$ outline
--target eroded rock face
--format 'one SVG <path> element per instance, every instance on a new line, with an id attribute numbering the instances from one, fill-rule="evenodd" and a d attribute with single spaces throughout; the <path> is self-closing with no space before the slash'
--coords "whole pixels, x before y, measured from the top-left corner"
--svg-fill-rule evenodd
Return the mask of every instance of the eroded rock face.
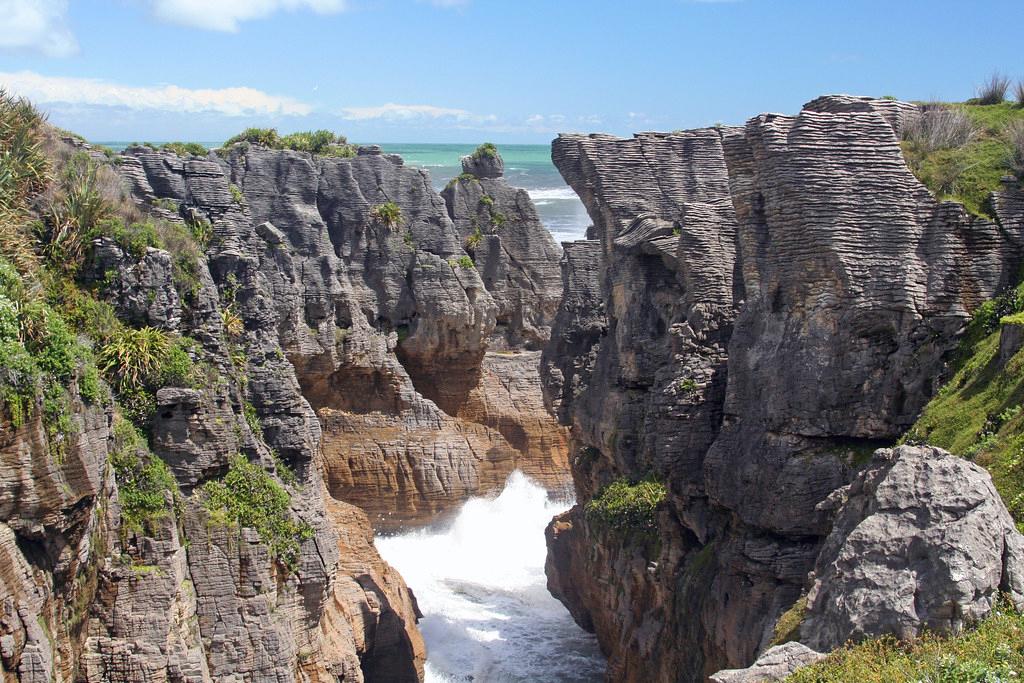
<path id="1" fill-rule="evenodd" d="M 550 329 L 562 295 L 558 264 L 559 250 L 548 230 L 541 224 L 534 205 L 525 190 L 510 187 L 503 177 L 503 161 L 496 150 L 493 156 L 464 157 L 462 161 L 465 174 L 452 180 L 442 193 L 457 233 L 480 273 L 485 286 L 497 305 L 497 316 L 491 349 L 516 348 L 541 349 L 550 335 Z"/>
<path id="2" fill-rule="evenodd" d="M 801 640 L 817 650 L 833 649 L 850 640 L 890 633 L 903 640 L 914 638 L 926 630 L 939 634 L 959 633 L 965 626 L 989 616 L 1002 592 L 1018 604 L 1024 604 L 1024 538 L 1018 532 L 986 470 L 973 463 L 928 446 L 903 446 L 879 451 L 848 487 L 837 490 L 822 506 L 841 504 L 832 529 L 815 563 L 815 579 L 808 595 L 806 615 L 800 629 Z"/>
<path id="3" fill-rule="evenodd" d="M 895 131 L 913 106 L 844 96 L 818 98 L 796 116 L 761 115 L 741 127 L 640 134 L 629 140 L 600 135 L 563 135 L 553 143 L 553 160 L 589 210 L 597 240 L 568 249 L 563 264 L 566 293 L 543 364 L 546 398 L 572 432 L 574 479 L 581 504 L 612 479 L 659 475 L 669 492 L 660 520 L 660 553 L 590 527 L 579 506 L 559 519 L 549 531 L 549 584 L 582 624 L 593 627 L 609 659 L 610 679 L 628 681 L 698 680 L 722 668 L 748 666 L 769 643 L 776 618 L 799 597 L 835 514 L 817 505 L 850 481 L 858 456 L 894 441 L 908 428 L 937 386 L 970 310 L 1012 282 L 1021 262 L 1022 231 L 1019 190 L 1009 187 L 994 197 L 1001 225 L 971 217 L 957 204 L 936 201 L 905 167 Z"/>

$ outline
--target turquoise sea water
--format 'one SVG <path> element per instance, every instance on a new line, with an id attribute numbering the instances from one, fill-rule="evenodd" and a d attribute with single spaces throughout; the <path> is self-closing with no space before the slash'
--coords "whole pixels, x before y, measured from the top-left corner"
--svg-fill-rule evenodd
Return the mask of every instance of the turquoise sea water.
<path id="1" fill-rule="evenodd" d="M 526 188 L 535 204 L 542 221 L 558 242 L 582 239 L 590 221 L 585 209 L 576 194 L 565 184 L 550 158 L 550 147 L 546 145 L 500 145 L 499 149 L 505 162 L 506 179 L 512 186 Z M 434 187 L 439 190 L 452 178 L 461 173 L 460 158 L 474 151 L 476 144 L 411 144 L 380 144 L 384 152 L 400 154 L 408 165 L 420 167 L 429 171 Z M 102 142 L 98 142 L 117 150 L 125 149 L 129 142 Z M 223 142 L 201 142 L 209 148 L 219 147 Z"/>

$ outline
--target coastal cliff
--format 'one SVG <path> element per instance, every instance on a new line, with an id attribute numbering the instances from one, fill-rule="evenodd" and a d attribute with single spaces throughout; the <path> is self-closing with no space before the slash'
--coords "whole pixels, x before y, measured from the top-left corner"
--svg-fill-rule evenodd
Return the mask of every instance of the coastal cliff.
<path id="1" fill-rule="evenodd" d="M 314 154 L 242 142 L 213 154 L 138 146 L 108 154 L 50 128 L 27 108 L 25 134 L 50 175 L 26 187 L 17 218 L 43 233 L 43 253 L 4 251 L 0 266 L 0 338 L 5 359 L 0 426 L 0 667 L 4 681 L 422 681 L 425 655 L 415 598 L 398 573 L 381 559 L 373 543 L 374 529 L 406 527 L 436 520 L 470 496 L 499 489 L 513 469 L 522 469 L 554 490 L 567 486 L 567 433 L 545 411 L 538 382 L 539 352 L 514 339 L 489 352 L 499 310 L 427 174 L 374 147 L 335 146 L 344 154 Z M 533 263 L 557 273 L 557 252 L 547 234 Z M 503 296 L 521 302 L 530 274 L 500 288 Z M 537 346 L 548 331 L 541 316 L 531 326 Z M 495 203 L 504 212 L 506 198 L 524 199 L 509 188 Z M 50 206 L 74 208 L 73 225 Z M 88 221 L 75 192 L 94 203 Z"/>
<path id="2" fill-rule="evenodd" d="M 604 135 L 562 135 L 553 143 L 552 160 L 588 208 L 596 240 L 565 244 L 563 279 L 565 295 L 541 363 L 547 402 L 572 432 L 573 473 L 579 504 L 548 527 L 548 585 L 584 627 L 594 630 L 609 659 L 609 681 L 698 681 L 722 668 L 747 666 L 777 638 L 776 623 L 808 591 L 807 574 L 831 566 L 818 554 L 835 551 L 842 540 L 824 542 L 846 510 L 830 495 L 848 485 L 875 449 L 895 445 L 947 376 L 946 368 L 973 310 L 1017 282 L 1024 246 L 1019 186 L 1010 183 L 993 200 L 995 220 L 968 214 L 958 203 L 937 201 L 906 167 L 899 132 L 919 112 L 915 104 L 833 95 L 812 101 L 796 116 L 762 114 L 743 126 L 640 134 L 628 140 Z M 993 565 L 980 570 L 983 607 L 956 606 L 977 618 L 993 608 L 998 591 L 1016 584 L 1021 570 L 1019 536 L 1002 511 Z M 825 588 L 811 590 L 811 644 L 827 650 L 858 634 L 892 632 L 878 620 L 859 631 L 821 618 Z M 612 496 L 632 495 L 615 517 Z M 924 612 L 898 635 L 925 627 Z M 968 482 L 974 474 L 957 469 L 951 480 Z"/>

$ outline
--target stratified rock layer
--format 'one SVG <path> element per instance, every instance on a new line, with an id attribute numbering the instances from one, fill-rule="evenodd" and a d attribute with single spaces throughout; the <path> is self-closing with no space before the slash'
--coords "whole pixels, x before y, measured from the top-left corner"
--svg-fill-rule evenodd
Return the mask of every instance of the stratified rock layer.
<path id="1" fill-rule="evenodd" d="M 455 228 L 498 308 L 492 348 L 511 347 L 542 348 L 550 335 L 550 329 L 562 295 L 558 265 L 559 251 L 550 233 L 541 223 L 533 203 L 525 190 L 510 187 L 503 177 L 503 161 L 496 150 L 493 155 L 477 159 L 473 156 L 464 157 L 462 163 L 465 174 L 451 181 L 442 193 Z"/>
<path id="2" fill-rule="evenodd" d="M 818 98 L 796 116 L 762 115 L 739 127 L 639 134 L 632 139 L 568 134 L 554 141 L 553 160 L 589 210 L 597 241 L 569 246 L 563 263 L 566 294 L 541 366 L 546 398 L 573 433 L 574 479 L 580 504 L 549 527 L 548 585 L 583 625 L 594 629 L 609 659 L 610 681 L 697 681 L 722 668 L 748 666 L 772 640 L 775 621 L 801 594 L 835 514 L 817 505 L 850 481 L 857 459 L 903 434 L 937 386 L 971 309 L 1013 282 L 1021 263 L 1022 233 L 1020 191 L 1010 186 L 993 200 L 1002 225 L 967 215 L 959 204 L 936 201 L 906 168 L 895 132 L 913 106 L 844 96 Z M 614 478 L 639 478 L 653 473 L 666 483 L 669 496 L 659 519 L 660 550 L 589 526 L 581 506 Z"/>

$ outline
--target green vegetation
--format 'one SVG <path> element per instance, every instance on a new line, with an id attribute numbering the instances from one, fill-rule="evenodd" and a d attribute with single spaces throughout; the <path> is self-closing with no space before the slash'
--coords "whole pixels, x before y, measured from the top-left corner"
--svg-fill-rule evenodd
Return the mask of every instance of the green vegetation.
<path id="1" fill-rule="evenodd" d="M 927 405 L 916 423 L 903 438 L 908 442 L 925 442 L 946 449 L 955 454 L 973 459 L 990 471 L 996 486 L 1020 528 L 1024 529 L 1024 418 L 1021 407 L 1024 402 L 1024 353 L 1017 353 L 1001 368 L 999 363 L 1000 322 L 1011 324 L 1024 321 L 1020 313 L 1024 310 L 1024 284 L 1002 296 L 979 307 L 968 328 L 956 361 L 952 378 Z"/>
<path id="2" fill-rule="evenodd" d="M 229 470 L 222 480 L 206 482 L 201 490 L 205 506 L 210 513 L 213 521 L 253 528 L 267 545 L 271 554 L 290 570 L 296 570 L 300 543 L 312 537 L 314 531 L 307 523 L 295 520 L 290 510 L 291 498 L 287 491 L 269 474 L 257 464 L 251 463 L 241 455 L 231 457 Z"/>
<path id="3" fill-rule="evenodd" d="M 448 263 L 453 269 L 457 267 L 466 269 L 475 268 L 475 264 L 472 258 L 466 254 L 456 259 L 456 258 L 448 258 Z"/>
<path id="4" fill-rule="evenodd" d="M 208 223 L 198 222 L 189 225 L 158 219 L 148 218 L 140 221 L 126 222 L 120 216 L 98 221 L 86 235 L 89 240 L 99 237 L 107 237 L 136 259 L 143 259 L 148 248 L 162 249 L 172 255 L 172 277 L 177 291 L 187 303 L 193 300 L 201 287 L 199 267 L 204 248 L 200 240 L 207 238 Z"/>
<path id="5" fill-rule="evenodd" d="M 229 184 L 229 192 L 231 196 L 234 203 L 240 206 L 244 205 L 245 201 L 244 194 L 238 186 L 234 184 Z"/>
<path id="6" fill-rule="evenodd" d="M 182 157 L 195 156 L 204 157 L 208 155 L 209 151 L 206 147 L 198 143 L 190 142 L 169 142 L 161 146 L 162 150 L 170 151 Z"/>
<path id="7" fill-rule="evenodd" d="M 186 338 L 177 338 L 151 327 L 136 329 L 123 326 L 115 329 L 99 352 L 99 366 L 108 382 L 114 388 L 125 415 L 138 427 L 144 430 L 148 428 L 156 407 L 155 394 L 158 388 L 172 386 L 199 388 L 204 380 L 203 374 L 191 358 L 192 341 Z"/>
<path id="8" fill-rule="evenodd" d="M 276 129 L 249 128 L 225 142 L 225 148 L 241 143 L 253 144 L 272 149 L 286 149 L 310 153 L 315 155 L 347 158 L 357 155 L 357 146 L 349 144 L 345 137 L 328 130 L 322 130 L 297 132 L 283 136 L 279 135 Z"/>
<path id="9" fill-rule="evenodd" d="M 168 467 L 161 459 L 150 453 L 143 436 L 132 423 L 116 415 L 113 427 L 113 446 L 109 457 L 118 486 L 122 518 L 127 528 L 142 533 L 154 533 L 154 523 L 174 510 L 180 499 L 176 482 Z M 173 504 L 168 504 L 168 496 Z"/>
<path id="10" fill-rule="evenodd" d="M 245 401 L 243 405 L 243 415 L 252 433 L 258 438 L 262 438 L 263 433 L 261 421 L 254 405 L 250 401 Z"/>
<path id="11" fill-rule="evenodd" d="M 485 158 L 496 158 L 498 155 L 497 147 L 493 143 L 485 142 L 476 148 L 472 155 L 473 157 L 478 159 Z"/>
<path id="12" fill-rule="evenodd" d="M 465 248 L 471 250 L 479 246 L 483 236 L 479 226 L 477 225 L 474 230 L 466 240 L 465 243 Z"/>
<path id="13" fill-rule="evenodd" d="M 928 634 L 913 643 L 902 643 L 890 637 L 871 640 L 837 649 L 817 664 L 801 669 L 785 679 L 787 683 L 1004 683 L 1018 678 L 1024 669 L 1024 616 L 1012 609 L 1001 608 L 974 629 L 955 637 L 944 638 Z"/>
<path id="14" fill-rule="evenodd" d="M 446 187 L 450 188 L 454 186 L 460 182 L 479 182 L 479 180 L 474 174 L 468 173 L 461 173 L 461 174 L 453 178 L 447 183 Z"/>
<path id="15" fill-rule="evenodd" d="M 373 222 L 383 225 L 389 229 L 396 229 L 401 225 L 402 219 L 402 210 L 396 203 L 390 201 L 373 206 L 370 212 L 370 217 Z"/>
<path id="16" fill-rule="evenodd" d="M 929 106 L 921 118 L 922 123 L 910 125 L 905 131 L 902 146 L 908 165 L 917 177 L 940 198 L 961 202 L 972 214 L 992 217 L 989 194 L 999 189 L 1002 177 L 1013 173 L 1024 182 L 1024 132 L 1024 108 L 1002 101 L 992 104 L 968 103 Z"/>
<path id="17" fill-rule="evenodd" d="M 38 266 L 38 257 L 31 232 L 28 228 L 27 199 L 41 191 L 47 186 L 50 164 L 43 151 L 42 116 L 28 101 L 12 96 L 0 88 L 0 149 L 4 150 L 0 157 L 0 257 L 7 259 L 19 272 L 33 274 Z"/>
<path id="18" fill-rule="evenodd" d="M 623 479 L 615 481 L 605 487 L 591 500 L 585 505 L 585 514 L 588 522 L 602 528 L 628 534 L 641 534 L 655 533 L 658 527 L 658 519 L 657 512 L 666 495 L 666 487 L 661 483 L 649 478 L 635 483 L 631 483 Z"/>
<path id="19" fill-rule="evenodd" d="M 807 596 L 801 596 L 793 605 L 792 607 L 780 616 L 774 627 L 772 644 L 775 645 L 799 639 L 799 629 L 805 616 L 807 605 Z"/>
<path id="20" fill-rule="evenodd" d="M 230 138 L 225 142 L 224 147 L 230 147 L 239 143 L 247 143 L 254 144 L 269 148 L 278 148 L 281 143 L 281 140 L 276 129 L 270 128 L 259 128 L 251 127 L 244 130 L 240 133 Z"/>

